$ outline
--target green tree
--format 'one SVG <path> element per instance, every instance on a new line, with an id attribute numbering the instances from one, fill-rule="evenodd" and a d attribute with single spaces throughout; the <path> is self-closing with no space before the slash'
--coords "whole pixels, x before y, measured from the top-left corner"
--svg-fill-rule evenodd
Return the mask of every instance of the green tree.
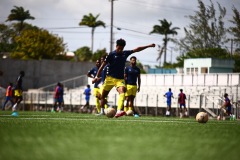
<path id="1" fill-rule="evenodd" d="M 15 37 L 15 41 L 17 45 L 16 49 L 17 50 L 10 54 L 12 58 L 23 59 L 34 59 L 38 60 L 45 59 L 57 59 L 60 55 L 65 53 L 65 44 L 63 43 L 63 39 L 51 34 L 46 30 L 40 29 L 30 29 L 28 30 L 23 30 L 21 34 L 21 36 L 17 36 Z"/>
<path id="2" fill-rule="evenodd" d="M 200 0 L 198 0 L 198 5 L 199 11 L 195 11 L 195 15 L 189 15 L 188 18 L 190 19 L 191 23 L 188 27 L 189 28 L 184 28 L 185 33 L 185 37 L 179 41 L 178 42 L 178 43 L 180 47 L 183 52 L 188 52 L 197 49 L 217 48 L 221 48 L 227 41 L 226 34 L 227 29 L 224 26 L 224 22 L 223 20 L 226 14 L 226 9 L 223 7 L 218 3 L 218 7 L 219 15 L 217 18 L 216 14 L 216 10 L 211 0 L 210 1 L 211 4 L 209 6 L 205 6 L 205 4 Z"/>
<path id="3" fill-rule="evenodd" d="M 102 56 L 107 55 L 107 52 L 105 48 L 104 49 L 98 50 L 92 55 L 92 61 L 94 62 L 102 57 Z"/>
<path id="4" fill-rule="evenodd" d="M 233 6 L 233 10 L 232 8 L 234 14 L 233 18 L 229 21 L 235 26 L 230 27 L 229 29 L 229 33 L 233 35 L 234 36 L 233 41 L 234 44 L 235 42 L 236 46 L 240 47 L 240 14 L 238 10 L 234 7 Z"/>
<path id="5" fill-rule="evenodd" d="M 89 15 L 84 15 L 80 23 L 79 24 L 80 26 L 85 25 L 83 26 L 87 26 L 91 28 L 91 50 L 93 53 L 94 39 L 94 32 L 96 28 L 96 27 L 100 27 L 101 26 L 105 28 L 105 23 L 103 21 L 97 20 L 100 14 L 96 15 L 98 16 L 93 16 L 90 12 Z"/>
<path id="6" fill-rule="evenodd" d="M 89 47 L 85 46 L 83 47 L 82 47 L 76 50 L 75 52 L 76 58 L 77 56 L 77 61 L 91 61 L 92 56 L 92 52 L 91 52 Z"/>
<path id="7" fill-rule="evenodd" d="M 21 7 L 14 6 L 14 9 L 11 10 L 11 12 L 8 17 L 6 21 L 19 21 L 19 26 L 18 31 L 19 33 L 23 30 L 24 26 L 24 21 L 27 20 L 34 20 L 35 18 L 31 16 L 29 10 L 25 10 L 23 9 L 25 8 Z"/>
<path id="8" fill-rule="evenodd" d="M 0 24 L 0 52 L 3 53 L 10 52 L 15 48 L 14 45 L 13 38 L 15 34 L 14 29 L 11 28 L 11 26 L 8 26 L 4 24 Z"/>
<path id="9" fill-rule="evenodd" d="M 157 60 L 159 60 L 161 57 L 164 50 L 164 63 L 166 63 L 167 46 L 169 40 L 172 40 L 167 36 L 170 35 L 176 35 L 178 34 L 176 30 L 181 28 L 177 27 L 175 27 L 171 28 L 172 24 L 173 23 L 169 22 L 165 19 L 162 20 L 159 20 L 159 21 L 161 25 L 155 25 L 153 26 L 153 30 L 149 33 L 152 34 L 159 34 L 164 36 L 163 41 L 163 46 L 159 51 L 159 56 Z"/>

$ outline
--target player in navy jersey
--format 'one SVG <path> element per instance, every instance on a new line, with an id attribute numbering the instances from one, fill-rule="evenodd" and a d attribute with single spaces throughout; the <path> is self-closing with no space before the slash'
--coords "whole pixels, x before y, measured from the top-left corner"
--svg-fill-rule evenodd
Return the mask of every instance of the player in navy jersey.
<path id="1" fill-rule="evenodd" d="M 18 106 L 23 99 L 23 85 L 22 87 L 23 79 L 24 75 L 25 77 L 25 73 L 24 71 L 20 71 L 20 73 L 16 81 L 16 84 L 14 88 L 14 100 L 15 98 L 14 102 L 15 100 L 14 104 L 15 103 L 12 108 L 13 114 L 12 112 L 12 116 L 18 116 L 18 114 L 17 110 Z"/>
<path id="2" fill-rule="evenodd" d="M 127 92 L 126 90 L 125 97 L 127 102 L 125 108 L 124 106 L 124 111 L 133 110 L 134 115 L 135 117 L 139 117 L 138 113 L 135 111 L 134 106 L 134 100 L 136 96 L 136 93 L 140 91 L 141 81 L 140 73 L 140 69 L 136 66 L 136 62 L 137 58 L 134 56 L 133 55 L 130 59 L 130 66 L 126 67 L 125 70 L 124 79 L 125 77 L 126 86 Z"/>
<path id="3" fill-rule="evenodd" d="M 100 81 L 99 81 L 94 84 L 93 95 L 96 97 L 95 102 L 98 114 L 100 111 L 100 107 L 101 109 L 100 104 L 101 94 L 99 86 Z M 96 75 L 101 64 L 101 61 L 99 60 L 96 61 L 96 66 L 92 68 L 92 69 L 88 71 L 87 76 L 91 78 L 94 78 Z"/>
<path id="4" fill-rule="evenodd" d="M 109 67 L 109 71 L 107 76 L 104 82 L 101 100 L 101 114 L 104 114 L 104 105 L 106 102 L 105 98 L 107 97 L 110 91 L 114 86 L 116 87 L 119 94 L 117 112 L 115 116 L 116 118 L 122 116 L 126 114 L 125 112 L 120 110 L 123 108 L 123 105 L 125 97 L 125 90 L 126 90 L 125 86 L 124 73 L 125 63 L 129 55 L 134 54 L 132 53 L 138 52 L 150 47 L 155 47 L 155 44 L 151 44 L 146 46 L 142 46 L 132 50 L 123 50 L 126 44 L 125 40 L 121 39 L 118 39 L 116 43 L 116 49 L 110 53 L 109 54 L 101 65 L 96 76 L 93 80 L 92 82 L 94 83 L 100 80 L 101 78 L 100 76 L 103 69 L 108 63 Z"/>

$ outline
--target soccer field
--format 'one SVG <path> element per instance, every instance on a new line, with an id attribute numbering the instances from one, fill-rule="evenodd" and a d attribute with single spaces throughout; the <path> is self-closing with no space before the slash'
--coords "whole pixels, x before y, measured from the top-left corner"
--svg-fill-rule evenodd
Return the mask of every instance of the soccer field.
<path id="1" fill-rule="evenodd" d="M 210 120 L 205 124 L 197 123 L 194 118 L 186 118 L 182 119 L 174 117 L 173 118 L 163 117 L 150 117 L 144 116 L 137 118 L 124 116 L 124 117 L 110 119 L 104 116 L 97 116 L 90 114 L 66 113 L 34 112 L 20 112 L 20 117 L 11 117 L 9 111 L 0 112 L 0 159 L 3 160 L 93 160 L 192 160 L 238 160 L 240 155 L 240 121 L 222 121 Z"/>

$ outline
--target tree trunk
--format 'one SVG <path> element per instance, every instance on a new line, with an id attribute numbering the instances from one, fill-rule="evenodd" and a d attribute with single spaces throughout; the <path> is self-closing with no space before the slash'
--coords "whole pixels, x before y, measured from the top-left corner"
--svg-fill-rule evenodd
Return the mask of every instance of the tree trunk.
<path id="1" fill-rule="evenodd" d="M 91 36 L 92 34 L 91 41 L 91 50 L 93 54 L 94 39 L 94 28 L 92 28 L 92 31 Z"/>

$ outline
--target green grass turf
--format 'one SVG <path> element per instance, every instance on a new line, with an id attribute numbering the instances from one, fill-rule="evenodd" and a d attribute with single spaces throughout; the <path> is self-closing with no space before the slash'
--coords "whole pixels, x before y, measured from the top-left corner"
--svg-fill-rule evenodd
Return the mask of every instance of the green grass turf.
<path id="1" fill-rule="evenodd" d="M 127 117 L 114 118 L 110 119 L 104 116 L 100 117 L 89 114 L 67 113 L 31 112 L 20 112 L 20 117 L 14 117 L 8 116 L 12 113 L 8 111 L 2 112 L 1 110 L 0 115 L 0 160 L 87 160 L 181 160 L 238 160 L 240 151 L 240 121 L 222 121 L 210 120 L 205 124 L 197 123 L 194 118 L 187 118 L 181 119 L 177 118 L 155 117 L 151 117 L 143 116 L 139 118 Z"/>

